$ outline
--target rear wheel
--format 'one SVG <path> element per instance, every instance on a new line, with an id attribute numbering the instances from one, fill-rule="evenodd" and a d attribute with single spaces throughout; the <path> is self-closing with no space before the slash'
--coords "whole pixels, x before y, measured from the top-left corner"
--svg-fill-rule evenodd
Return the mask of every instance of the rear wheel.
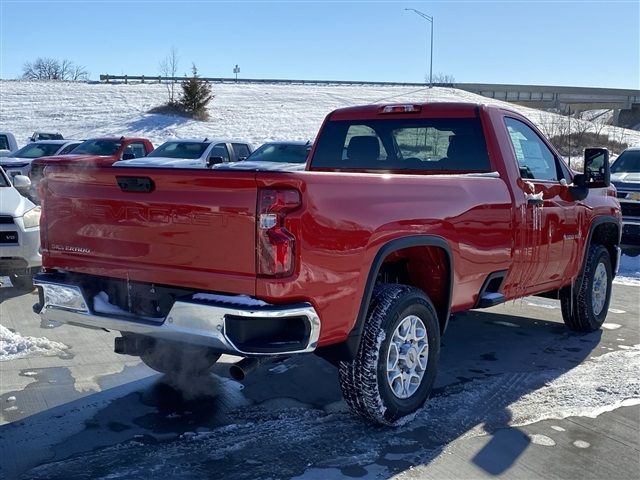
<path id="1" fill-rule="evenodd" d="M 360 345 L 355 360 L 341 362 L 339 372 L 341 389 L 346 402 L 352 411 L 373 422 L 391 425 L 420 408 L 426 402 L 435 378 L 440 345 L 440 334 L 436 311 L 428 297 L 420 290 L 410 286 L 395 284 L 383 284 L 375 288 Z"/>
<path id="2" fill-rule="evenodd" d="M 609 252 L 604 246 L 596 244 L 589 247 L 586 262 L 583 273 L 572 288 L 562 292 L 560 298 L 563 319 L 568 328 L 575 331 L 588 332 L 598 330 L 602 325 L 607 315 L 611 294 L 613 276 Z"/>
<path id="3" fill-rule="evenodd" d="M 154 370 L 172 376 L 200 376 L 206 374 L 216 362 L 221 355 L 213 352 L 205 347 L 180 344 L 173 342 L 159 340 L 143 354 L 139 357 L 148 366 Z"/>

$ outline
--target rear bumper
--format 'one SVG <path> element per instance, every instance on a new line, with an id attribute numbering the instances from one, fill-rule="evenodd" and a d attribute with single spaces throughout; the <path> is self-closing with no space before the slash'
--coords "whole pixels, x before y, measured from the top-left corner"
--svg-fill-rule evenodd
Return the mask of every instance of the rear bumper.
<path id="1" fill-rule="evenodd" d="M 80 286 L 67 281 L 64 274 L 48 273 L 36 275 L 33 280 L 40 293 L 40 303 L 35 308 L 45 320 L 60 322 L 83 327 L 133 333 L 157 339 L 209 347 L 217 352 L 245 356 L 290 354 L 312 352 L 316 348 L 320 332 L 320 320 L 315 310 L 310 304 L 280 305 L 265 304 L 246 297 L 215 295 L 192 295 L 176 300 L 166 318 L 147 318 L 133 315 L 110 304 L 98 306 L 93 299 L 88 297 Z M 299 333 L 292 336 L 291 330 Z"/>

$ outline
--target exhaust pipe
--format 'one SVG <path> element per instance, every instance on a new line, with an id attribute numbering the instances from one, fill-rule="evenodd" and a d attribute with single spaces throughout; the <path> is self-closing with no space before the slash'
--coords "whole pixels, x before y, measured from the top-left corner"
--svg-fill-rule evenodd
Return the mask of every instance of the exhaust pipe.
<path id="1" fill-rule="evenodd" d="M 230 367 L 229 372 L 231 376 L 234 380 L 241 381 L 245 379 L 247 375 L 256 369 L 260 366 L 272 360 L 272 357 L 268 356 L 263 356 L 259 357 L 255 357 L 245 358 L 234 364 Z"/>

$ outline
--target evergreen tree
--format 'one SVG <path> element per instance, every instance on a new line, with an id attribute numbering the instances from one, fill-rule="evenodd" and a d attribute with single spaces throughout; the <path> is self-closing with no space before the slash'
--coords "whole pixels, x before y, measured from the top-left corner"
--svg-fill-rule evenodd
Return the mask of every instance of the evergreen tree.
<path id="1" fill-rule="evenodd" d="M 192 76 L 185 79 L 182 83 L 182 94 L 180 103 L 186 113 L 195 118 L 200 120 L 204 120 L 208 119 L 208 114 L 206 108 L 208 104 L 213 97 L 210 85 L 199 77 L 197 71 L 195 64 L 192 64 Z"/>

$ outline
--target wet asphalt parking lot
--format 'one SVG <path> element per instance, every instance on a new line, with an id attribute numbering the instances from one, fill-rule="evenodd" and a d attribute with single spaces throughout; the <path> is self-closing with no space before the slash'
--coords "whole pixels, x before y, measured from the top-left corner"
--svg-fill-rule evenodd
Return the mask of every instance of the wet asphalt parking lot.
<path id="1" fill-rule="evenodd" d="M 534 297 L 454 316 L 444 337 L 438 377 L 430 403 L 404 426 L 393 428 L 374 427 L 350 415 L 341 399 L 335 367 L 313 355 L 293 357 L 264 365 L 240 384 L 227 374 L 234 357 L 222 357 L 209 377 L 174 383 L 133 358 L 112 353 L 115 334 L 63 325 L 42 324 L 31 308 L 38 296 L 11 287 L 0 289 L 0 324 L 25 337 L 44 337 L 53 343 L 29 355 L 0 362 L 0 477 L 9 479 L 178 478 L 272 479 L 389 478 L 594 478 L 637 479 L 640 463 L 640 286 L 615 284 L 608 318 L 602 330 L 588 334 L 571 333 L 563 326 L 558 302 Z"/>

